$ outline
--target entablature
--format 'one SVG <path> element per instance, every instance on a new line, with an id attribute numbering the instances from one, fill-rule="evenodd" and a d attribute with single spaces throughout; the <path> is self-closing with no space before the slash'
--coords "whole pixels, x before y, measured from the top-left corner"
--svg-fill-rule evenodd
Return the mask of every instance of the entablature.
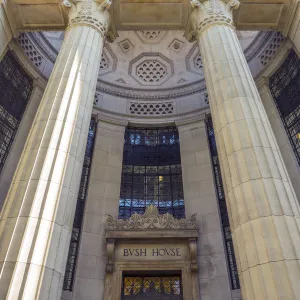
<path id="1" fill-rule="evenodd" d="M 185 29 L 192 9 L 189 0 L 174 0 L 151 1 L 137 0 L 133 1 L 123 0 L 114 0 L 110 10 L 114 25 L 117 30 L 146 30 L 153 29 L 160 30 L 167 29 L 172 30 Z M 291 24 L 297 5 L 297 1 L 285 0 L 273 1 L 275 0 L 260 0 L 251 2 L 240 0 L 241 4 L 238 10 L 234 14 L 234 21 L 238 30 L 278 30 L 286 33 Z M 13 14 L 17 28 L 21 31 L 27 31 L 64 30 L 68 24 L 68 11 L 63 4 L 63 0 L 13 0 L 9 2 L 6 2 Z"/>

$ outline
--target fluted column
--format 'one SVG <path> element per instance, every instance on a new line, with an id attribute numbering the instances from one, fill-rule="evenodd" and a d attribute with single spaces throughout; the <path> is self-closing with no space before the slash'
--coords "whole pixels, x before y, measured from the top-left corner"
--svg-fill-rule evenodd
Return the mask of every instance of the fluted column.
<path id="1" fill-rule="evenodd" d="M 110 3 L 106 0 L 102 3 L 91 0 L 68 2 L 63 3 L 70 8 L 69 17 L 69 26 L 66 32 L 66 36 L 47 86 L 38 111 L 29 135 L 1 214 L 0 231 L 0 300 L 9 300 L 60 299 L 64 273 L 76 203 L 84 155 L 101 57 L 104 39 L 109 26 L 110 15 L 107 10 Z"/>
<path id="2" fill-rule="evenodd" d="M 14 34 L 11 27 L 7 17 L 7 12 L 6 14 L 5 6 L 7 5 L 7 1 L 0 1 L 0 61 L 5 53 L 5 50 L 8 44 L 11 40 L 12 39 Z M 16 28 L 14 28 L 15 30 L 15 35 L 16 33 Z"/>
<path id="3" fill-rule="evenodd" d="M 192 0 L 193 9 L 190 20 L 191 30 L 189 38 L 197 38 L 203 60 L 205 77 L 210 101 L 210 106 L 214 125 L 228 208 L 242 290 L 243 300 L 277 300 L 300 299 L 300 236 L 299 205 L 285 167 L 283 160 L 256 87 L 236 35 L 232 17 L 232 9 L 238 7 L 239 1 L 232 0 L 227 3 L 217 0 L 208 1 L 201 3 L 196 0 Z"/>

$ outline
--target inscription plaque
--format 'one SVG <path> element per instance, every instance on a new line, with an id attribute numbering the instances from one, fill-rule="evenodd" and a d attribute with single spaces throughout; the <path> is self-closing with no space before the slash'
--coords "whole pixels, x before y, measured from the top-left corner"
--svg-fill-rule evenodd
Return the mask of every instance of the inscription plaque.
<path id="1" fill-rule="evenodd" d="M 137 260 L 180 260 L 180 261 L 184 260 L 188 260 L 189 257 L 188 252 L 188 248 L 186 244 L 169 244 L 169 243 L 161 245 L 153 244 L 131 244 L 121 244 L 117 245 L 116 250 L 116 260 L 120 261 Z"/>

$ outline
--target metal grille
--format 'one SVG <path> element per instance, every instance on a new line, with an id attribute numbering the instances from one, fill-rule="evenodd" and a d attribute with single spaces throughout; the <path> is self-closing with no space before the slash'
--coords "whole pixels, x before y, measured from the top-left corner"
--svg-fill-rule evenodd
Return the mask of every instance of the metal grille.
<path id="1" fill-rule="evenodd" d="M 226 248 L 227 258 L 228 262 L 231 281 L 231 285 L 233 290 L 240 289 L 240 284 L 238 276 L 237 268 L 234 251 L 232 237 L 230 227 L 228 214 L 223 185 L 221 174 L 216 143 L 213 126 L 212 119 L 211 117 L 207 117 L 206 122 L 209 143 L 212 162 L 214 176 L 217 196 L 218 198 L 220 212 L 225 242 Z"/>
<path id="2" fill-rule="evenodd" d="M 182 300 L 183 298 L 182 293 L 181 280 L 180 276 L 151 276 L 147 277 L 133 276 L 123 277 L 122 300 L 142 300 L 147 299 L 156 300 Z"/>
<path id="3" fill-rule="evenodd" d="M 72 291 L 73 288 L 74 278 L 80 239 L 84 210 L 87 194 L 88 184 L 91 166 L 92 157 L 93 153 L 96 130 L 97 125 L 96 120 L 92 117 L 90 125 L 83 166 L 76 208 L 73 226 L 70 244 L 65 274 L 64 280 L 63 291 Z"/>
<path id="4" fill-rule="evenodd" d="M 133 213 L 144 213 L 146 207 L 152 204 L 156 206 L 161 214 L 168 212 L 177 218 L 185 218 L 185 213 L 183 195 L 182 175 L 180 154 L 179 137 L 176 127 L 152 128 L 136 128 L 128 127 L 125 132 L 125 140 L 123 158 L 123 162 L 119 208 L 119 218 L 126 219 L 130 217 Z"/>
<path id="5" fill-rule="evenodd" d="M 29 75 L 23 70 L 11 52 L 8 51 L 0 63 L 0 174 L 2 170 L 19 125 L 28 102 L 29 101 L 33 86 L 33 81 Z"/>
<path id="6" fill-rule="evenodd" d="M 274 99 L 283 123 L 286 130 L 295 154 L 300 166 L 300 60 L 295 52 L 292 50 L 286 60 L 273 76 L 271 76 L 270 81 L 270 90 L 272 95 Z"/>

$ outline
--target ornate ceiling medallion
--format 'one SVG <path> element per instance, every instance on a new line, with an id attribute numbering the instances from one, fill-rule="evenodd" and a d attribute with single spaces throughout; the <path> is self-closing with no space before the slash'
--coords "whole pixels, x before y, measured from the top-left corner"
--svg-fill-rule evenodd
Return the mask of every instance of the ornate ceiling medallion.
<path id="1" fill-rule="evenodd" d="M 126 39 L 124 40 L 120 42 L 119 41 L 119 45 L 121 49 L 124 53 L 126 53 L 133 49 L 134 47 L 134 46 L 130 41 L 129 39 Z"/>
<path id="2" fill-rule="evenodd" d="M 129 63 L 129 74 L 138 82 L 142 85 L 147 86 L 153 86 L 160 85 L 167 81 L 174 73 L 173 62 L 167 58 L 159 53 L 143 53 Z"/>

